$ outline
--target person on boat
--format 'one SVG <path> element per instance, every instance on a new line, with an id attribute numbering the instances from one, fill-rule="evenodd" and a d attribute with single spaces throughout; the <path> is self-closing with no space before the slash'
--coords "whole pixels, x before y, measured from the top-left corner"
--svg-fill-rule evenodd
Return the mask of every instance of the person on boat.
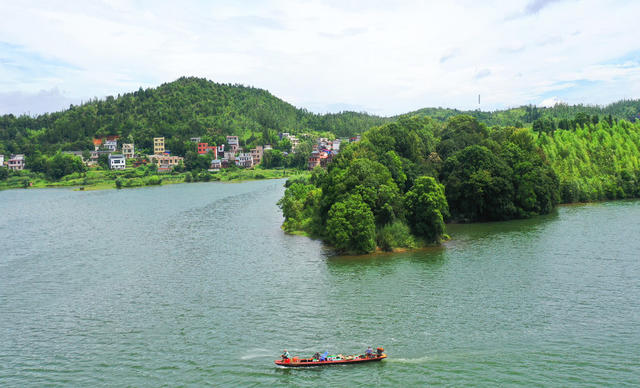
<path id="1" fill-rule="evenodd" d="M 313 359 L 318 360 L 320 360 L 320 356 L 321 357 L 319 352 L 317 352 L 313 355 Z"/>
<path id="2" fill-rule="evenodd" d="M 377 357 L 381 357 L 383 353 L 384 349 L 381 347 L 379 347 L 376 349 L 377 353 Z"/>
<path id="3" fill-rule="evenodd" d="M 321 361 L 325 361 L 327 360 L 328 352 L 329 351 L 325 351 L 320 357 L 319 360 Z"/>
<path id="4" fill-rule="evenodd" d="M 371 346 L 369 346 L 366 351 L 365 354 L 367 358 L 369 358 L 373 357 L 373 351 Z"/>
<path id="5" fill-rule="evenodd" d="M 286 360 L 290 358 L 290 354 L 289 353 L 285 348 L 284 351 L 282 355 L 281 356 L 283 360 Z"/>

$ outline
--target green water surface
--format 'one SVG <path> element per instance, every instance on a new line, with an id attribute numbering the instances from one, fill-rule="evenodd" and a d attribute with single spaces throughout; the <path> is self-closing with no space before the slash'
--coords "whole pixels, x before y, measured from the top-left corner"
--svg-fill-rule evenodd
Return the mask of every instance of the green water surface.
<path id="1" fill-rule="evenodd" d="M 259 181 L 235 184 L 205 183 L 102 192 L 77 192 L 66 189 L 0 191 L 0 387 L 56 386 L 432 386 L 640 386 L 640 202 L 632 201 L 561 207 L 554 214 L 529 220 L 498 223 L 448 226 L 452 240 L 442 247 L 414 253 L 337 258 L 318 241 L 282 233 L 282 217 L 275 203 L 283 193 L 282 181 Z M 310 355 L 317 351 L 348 354 L 363 352 L 368 345 L 385 347 L 389 360 L 365 365 L 301 369 L 280 369 L 272 363 L 286 347 L 293 355 Z"/>

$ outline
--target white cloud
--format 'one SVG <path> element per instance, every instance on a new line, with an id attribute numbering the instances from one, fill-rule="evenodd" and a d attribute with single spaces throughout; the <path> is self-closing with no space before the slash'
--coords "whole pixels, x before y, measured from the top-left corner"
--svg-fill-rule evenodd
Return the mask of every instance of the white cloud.
<path id="1" fill-rule="evenodd" d="M 616 63 L 615 59 L 640 49 L 634 28 L 640 9 L 640 2 L 561 1 L 473 2 L 466 0 L 443 2 L 401 1 L 396 3 L 280 0 L 269 2 L 130 2 L 113 0 L 93 3 L 43 2 L 0 3 L 0 12 L 4 17 L 0 29 L 0 41 L 15 48 L 0 54 L 0 86 L 7 92 L 31 93 L 58 88 L 64 91 L 64 97 L 78 100 L 121 93 L 174 80 L 182 75 L 206 77 L 218 82 L 242 83 L 264 88 L 295 105 L 321 111 L 353 105 L 377 114 L 396 114 L 428 106 L 475 108 L 478 94 L 482 95 L 483 110 L 534 103 L 556 96 L 570 103 L 607 103 L 625 97 L 639 97 L 640 63 L 634 62 Z"/>
<path id="2" fill-rule="evenodd" d="M 540 107 L 552 107 L 556 105 L 557 104 L 562 103 L 564 102 L 557 97 L 558 96 L 555 96 L 548 98 L 541 101 L 538 105 Z"/>

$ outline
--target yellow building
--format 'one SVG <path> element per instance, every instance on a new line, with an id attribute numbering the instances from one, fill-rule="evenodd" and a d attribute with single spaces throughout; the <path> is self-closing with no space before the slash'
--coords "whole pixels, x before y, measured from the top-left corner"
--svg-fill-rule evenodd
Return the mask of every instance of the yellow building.
<path id="1" fill-rule="evenodd" d="M 159 154 L 163 154 L 165 151 L 165 141 L 164 137 L 156 137 L 158 138 L 154 138 L 154 154 L 159 155 Z"/>

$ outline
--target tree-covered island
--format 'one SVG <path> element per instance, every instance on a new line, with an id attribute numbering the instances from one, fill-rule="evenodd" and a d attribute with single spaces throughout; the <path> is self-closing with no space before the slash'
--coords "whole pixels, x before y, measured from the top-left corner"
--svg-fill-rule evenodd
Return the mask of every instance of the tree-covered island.
<path id="1" fill-rule="evenodd" d="M 529 217 L 549 213 L 560 202 L 590 201 L 608 199 L 635 198 L 640 197 L 640 123 L 609 119 L 601 120 L 594 116 L 583 122 L 572 121 L 567 129 L 550 128 L 547 132 L 509 126 L 487 126 L 468 114 L 450 117 L 445 123 L 423 116 L 407 116 L 364 132 L 361 141 L 347 146 L 326 169 L 315 169 L 309 178 L 289 179 L 284 196 L 279 203 L 285 218 L 283 229 L 289 232 L 301 232 L 321 238 L 341 252 L 352 253 L 368 253 L 377 249 L 412 248 L 440 242 L 445 236 L 445 221 L 495 221 Z"/>

